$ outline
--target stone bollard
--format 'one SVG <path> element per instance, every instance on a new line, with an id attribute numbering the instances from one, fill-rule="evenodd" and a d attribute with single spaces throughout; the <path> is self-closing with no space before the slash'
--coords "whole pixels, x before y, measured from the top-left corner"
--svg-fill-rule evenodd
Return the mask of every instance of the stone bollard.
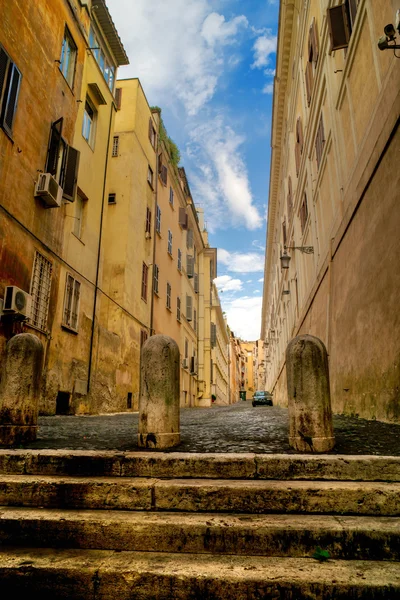
<path id="1" fill-rule="evenodd" d="M 335 440 L 333 430 L 329 380 L 329 368 L 326 348 L 321 340 L 311 335 L 301 335 L 294 338 L 288 345 L 286 352 L 287 386 L 288 396 L 289 424 L 289 443 L 294 449 L 304 452 L 326 452 L 334 448 Z"/>
<path id="2" fill-rule="evenodd" d="M 138 445 L 143 448 L 163 449 L 175 446 L 180 443 L 180 354 L 178 345 L 172 338 L 164 335 L 156 335 L 149 338 L 142 347 L 141 356 Z"/>
<path id="3" fill-rule="evenodd" d="M 0 446 L 8 447 L 36 440 L 39 403 L 40 379 L 42 370 L 43 352 L 43 344 L 37 336 L 27 333 L 16 335 L 9 340 L 6 346 L 6 352 L 0 389 Z"/>

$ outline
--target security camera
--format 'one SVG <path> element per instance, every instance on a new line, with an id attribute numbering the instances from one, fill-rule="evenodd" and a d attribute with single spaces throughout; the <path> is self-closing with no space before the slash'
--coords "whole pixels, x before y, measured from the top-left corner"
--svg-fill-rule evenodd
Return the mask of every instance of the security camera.
<path id="1" fill-rule="evenodd" d="M 384 27 L 384 32 L 389 41 L 393 41 L 395 38 L 396 32 L 394 27 L 393 24 L 390 23 Z"/>
<path id="2" fill-rule="evenodd" d="M 387 35 L 384 35 L 380 37 L 378 41 L 378 47 L 380 50 L 384 50 L 389 48 L 388 40 L 386 36 Z"/>

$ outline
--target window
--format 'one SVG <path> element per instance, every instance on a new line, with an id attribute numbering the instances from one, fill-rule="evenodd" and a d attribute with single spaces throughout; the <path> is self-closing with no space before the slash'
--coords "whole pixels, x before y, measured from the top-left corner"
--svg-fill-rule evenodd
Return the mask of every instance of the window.
<path id="1" fill-rule="evenodd" d="M 93 149 L 94 144 L 95 130 L 95 125 L 97 113 L 88 97 L 86 99 L 83 119 L 82 130 L 82 135 Z"/>
<path id="2" fill-rule="evenodd" d="M 195 293 L 198 293 L 199 291 L 199 277 L 197 273 L 194 273 L 194 289 Z"/>
<path id="3" fill-rule="evenodd" d="M 148 166 L 147 179 L 148 182 L 151 188 L 153 189 L 153 172 L 150 166 Z"/>
<path id="4" fill-rule="evenodd" d="M 169 282 L 167 282 L 166 299 L 166 306 L 170 311 L 171 309 L 171 286 Z"/>
<path id="5" fill-rule="evenodd" d="M 316 151 L 316 156 L 317 166 L 319 170 L 319 168 L 322 156 L 325 143 L 325 138 L 323 122 L 323 118 L 322 113 L 320 119 L 316 135 L 315 145 Z"/>
<path id="6" fill-rule="evenodd" d="M 181 319 L 181 298 L 179 297 L 177 297 L 177 319 L 180 323 Z"/>
<path id="7" fill-rule="evenodd" d="M 80 153 L 78 150 L 68 145 L 62 137 L 63 118 L 61 118 L 52 123 L 46 163 L 45 172 L 53 175 L 63 190 L 63 197 L 70 201 L 74 201 L 77 183 Z"/>
<path id="8" fill-rule="evenodd" d="M 168 231 L 168 252 L 171 257 L 172 255 L 172 240 L 173 238 L 172 233 L 169 229 Z"/>
<path id="9" fill-rule="evenodd" d="M 110 90 L 113 91 L 114 87 L 115 77 L 115 65 L 113 65 L 100 41 L 100 37 L 95 33 L 92 25 L 90 29 L 89 40 L 89 46 L 91 50 L 92 54 L 99 66 L 105 80 Z"/>
<path id="10" fill-rule="evenodd" d="M 178 256 L 177 265 L 178 271 L 182 272 L 182 253 L 180 249 L 178 249 Z"/>
<path id="11" fill-rule="evenodd" d="M 296 124 L 296 136 L 295 151 L 296 173 L 297 177 L 299 175 L 301 159 L 301 157 L 303 150 L 303 133 L 302 126 L 301 117 L 298 117 Z"/>
<path id="12" fill-rule="evenodd" d="M 169 200 L 171 206 L 175 205 L 174 204 L 174 192 L 172 188 L 173 187 L 170 187 L 170 191 Z"/>
<path id="13" fill-rule="evenodd" d="M 194 276 L 194 263 L 193 256 L 191 255 L 187 255 L 186 273 L 187 273 L 188 278 L 193 278 Z"/>
<path id="14" fill-rule="evenodd" d="M 359 2 L 359 0 L 345 0 L 343 3 L 337 6 L 327 9 L 328 30 L 331 43 L 330 51 L 346 48 L 348 46 L 355 20 Z"/>
<path id="15" fill-rule="evenodd" d="M 187 248 L 189 249 L 193 247 L 193 230 L 189 229 L 187 231 L 187 238 L 186 240 L 187 244 Z"/>
<path id="16" fill-rule="evenodd" d="M 87 199 L 83 194 L 78 192 L 75 203 L 75 212 L 74 217 L 73 232 L 79 239 L 82 237 L 83 229 L 84 218 L 85 206 Z"/>
<path id="17" fill-rule="evenodd" d="M 35 254 L 32 277 L 30 291 L 32 298 L 32 303 L 31 320 L 32 324 L 42 330 L 46 330 L 51 287 L 52 267 L 52 263 L 37 251 Z"/>
<path id="18" fill-rule="evenodd" d="M 155 264 L 154 267 L 153 283 L 154 287 L 154 293 L 158 295 L 159 291 L 159 268 L 157 264 Z"/>
<path id="19" fill-rule="evenodd" d="M 301 205 L 299 214 L 302 234 L 303 233 L 307 222 L 308 216 L 308 206 L 306 193 L 304 193 L 303 196 L 303 200 Z"/>
<path id="20" fill-rule="evenodd" d="M 287 233 L 286 220 L 284 220 L 282 224 L 283 243 L 284 246 L 288 245 L 287 244 Z"/>
<path id="21" fill-rule="evenodd" d="M 113 136 L 112 155 L 112 157 L 118 157 L 119 153 L 119 136 L 117 135 L 118 136 Z"/>
<path id="22" fill-rule="evenodd" d="M 288 182 L 288 189 L 287 202 L 287 206 L 288 220 L 290 221 L 293 209 L 293 204 L 292 185 L 291 178 L 289 175 Z"/>
<path id="23" fill-rule="evenodd" d="M 146 330 L 141 330 L 140 335 L 140 347 L 141 349 L 144 343 L 145 343 L 148 338 L 148 334 Z"/>
<path id="24" fill-rule="evenodd" d="M 4 48 L 0 45 L 0 125 L 11 138 L 12 134 L 14 121 L 17 105 L 21 78 L 21 74 L 17 67 L 11 60 Z"/>
<path id="25" fill-rule="evenodd" d="M 116 204 L 116 193 L 109 193 L 108 198 L 108 204 Z"/>
<path id="26" fill-rule="evenodd" d="M 159 206 L 157 204 L 156 209 L 156 229 L 157 233 L 161 235 L 161 210 Z"/>
<path id="27" fill-rule="evenodd" d="M 141 296 L 143 300 L 147 302 L 147 297 L 148 277 L 148 267 L 143 261 L 142 268 L 142 273 L 141 292 Z"/>
<path id="28" fill-rule="evenodd" d="M 310 105 L 314 82 L 314 70 L 317 65 L 319 53 L 318 34 L 317 26 L 314 18 L 310 27 L 308 41 L 308 57 L 305 75 L 306 84 L 307 98 L 308 105 Z"/>
<path id="29" fill-rule="evenodd" d="M 212 322 L 211 321 L 210 337 L 211 347 L 215 347 L 217 342 L 217 333 L 216 324 Z"/>
<path id="30" fill-rule="evenodd" d="M 184 350 L 185 354 L 185 359 L 188 359 L 189 353 L 189 342 L 187 338 L 185 338 Z"/>
<path id="31" fill-rule="evenodd" d="M 191 296 L 187 295 L 186 296 L 186 317 L 187 321 L 192 321 L 193 304 L 193 300 Z"/>
<path id="32" fill-rule="evenodd" d="M 77 51 L 77 47 L 68 29 L 69 28 L 65 28 L 64 37 L 62 45 L 60 63 L 60 70 L 66 80 L 71 88 L 73 87 L 73 83 L 74 79 Z"/>
<path id="33" fill-rule="evenodd" d="M 179 210 L 179 225 L 180 225 L 182 229 L 186 230 L 188 226 L 188 217 L 186 213 L 186 209 L 182 207 L 180 207 Z"/>
<path id="34" fill-rule="evenodd" d="M 78 327 L 79 301 L 80 297 L 80 282 L 74 278 L 71 274 L 67 273 L 64 301 L 63 316 L 62 324 L 76 331 L 77 331 Z"/>
<path id="35" fill-rule="evenodd" d="M 197 312 L 194 308 L 193 313 L 193 328 L 196 333 L 197 331 Z"/>
<path id="36" fill-rule="evenodd" d="M 151 117 L 150 116 L 149 123 L 149 139 L 153 148 L 155 149 L 156 145 L 156 131 L 153 125 L 153 122 Z"/>
<path id="37" fill-rule="evenodd" d="M 166 166 L 162 164 L 160 172 L 160 177 L 163 185 L 166 186 L 167 186 L 168 176 L 168 171 Z"/>
<path id="38" fill-rule="evenodd" d="M 151 211 L 149 207 L 147 207 L 146 210 L 146 215 L 145 232 L 147 235 L 146 237 L 150 238 L 151 234 Z"/>
<path id="39" fill-rule="evenodd" d="M 122 102 L 122 88 L 116 88 L 115 93 L 115 103 L 117 110 L 121 110 Z"/>

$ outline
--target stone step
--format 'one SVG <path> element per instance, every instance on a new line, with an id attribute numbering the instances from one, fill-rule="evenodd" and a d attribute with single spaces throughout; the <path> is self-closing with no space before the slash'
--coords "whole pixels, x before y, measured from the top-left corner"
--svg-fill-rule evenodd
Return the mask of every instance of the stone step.
<path id="1" fill-rule="evenodd" d="M 70 511 L 64 510 L 12 508 L 0 507 L 0 546 L 17 546 L 139 551 L 146 552 L 231 554 L 253 556 L 269 556 L 312 557 L 317 547 L 328 551 L 331 558 L 359 560 L 400 560 L 400 518 L 311 515 L 242 515 L 206 513 L 167 513 L 112 511 Z"/>
<path id="2" fill-rule="evenodd" d="M 400 481 L 400 457 L 329 455 L 226 454 L 217 454 L 135 452 L 50 450 L 4 450 L 0 451 L 0 473 L 7 474 L 99 476 L 120 477 L 193 478 L 222 479 L 238 479 L 327 480 Z"/>
<path id="3" fill-rule="evenodd" d="M 313 481 L 231 480 L 179 479 L 164 480 L 152 478 L 104 477 L 100 478 L 12 475 L 1 475 L 0 480 L 0 506 L 29 506 L 33 507 L 172 511 L 199 512 L 280 513 L 342 514 L 392 516 L 400 516 L 400 483 L 366 482 Z"/>
<path id="4" fill-rule="evenodd" d="M 287 600 L 309 600 L 313 598 L 320 600 L 348 600 L 352 598 L 359 600 L 393 600 L 400 597 L 400 564 L 396 562 L 330 560 L 322 564 L 312 559 L 204 555 L 188 554 L 119 552 L 100 550 L 68 550 L 3 548 L 0 552 L 0 588 L 5 598 L 23 596 L 29 591 L 29 595 L 44 600 L 81 600 L 85 598 L 95 598 L 101 600 L 189 600 L 244 600 L 274 599 Z"/>

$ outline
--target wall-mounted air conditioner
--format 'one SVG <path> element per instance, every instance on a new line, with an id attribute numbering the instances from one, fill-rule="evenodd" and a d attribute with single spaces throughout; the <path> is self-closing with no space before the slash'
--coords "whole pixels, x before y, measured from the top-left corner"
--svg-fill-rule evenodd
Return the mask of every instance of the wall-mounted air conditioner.
<path id="1" fill-rule="evenodd" d="M 6 286 L 5 290 L 5 294 L 3 308 L 3 313 L 11 313 L 20 314 L 24 316 L 30 316 L 31 309 L 31 305 L 32 297 L 26 292 L 15 286 Z"/>
<path id="2" fill-rule="evenodd" d="M 48 208 L 57 207 L 61 207 L 63 191 L 53 176 L 49 173 L 40 173 L 37 181 L 35 185 L 34 197 L 40 197 Z"/>

